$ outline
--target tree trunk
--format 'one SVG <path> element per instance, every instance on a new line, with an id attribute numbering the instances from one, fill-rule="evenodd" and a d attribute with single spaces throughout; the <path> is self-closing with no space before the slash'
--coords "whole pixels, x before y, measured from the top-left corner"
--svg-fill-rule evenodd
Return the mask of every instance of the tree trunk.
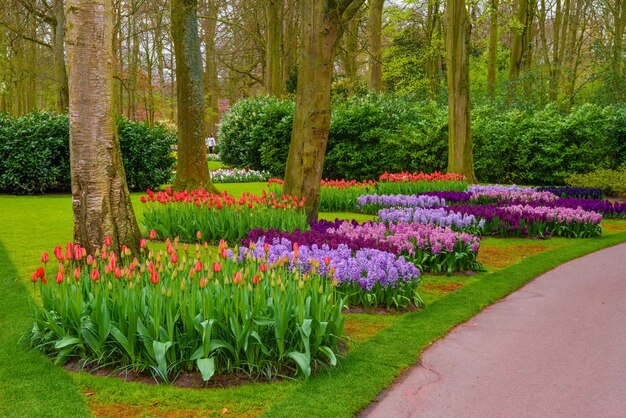
<path id="1" fill-rule="evenodd" d="M 382 19 L 384 4 L 384 0 L 369 0 L 369 27 L 370 35 L 369 43 L 370 49 L 370 60 L 368 85 L 369 89 L 378 92 L 382 91 L 382 48 L 381 41 Z"/>
<path id="2" fill-rule="evenodd" d="M 440 58 L 438 42 L 440 34 L 439 28 L 440 6 L 439 0 L 428 1 L 425 30 L 426 36 L 426 41 L 428 45 L 425 67 L 428 81 L 428 88 L 429 98 L 433 101 L 437 99 L 437 94 L 439 83 L 439 72 Z"/>
<path id="3" fill-rule="evenodd" d="M 215 42 L 217 23 L 218 8 L 215 0 L 207 0 L 207 19 L 205 19 L 205 88 L 207 123 L 206 133 L 216 136 L 218 127 L 219 117 L 218 96 L 219 98 L 217 71 L 216 53 L 215 50 L 216 47 Z"/>
<path id="4" fill-rule="evenodd" d="M 65 23 L 64 0 L 55 0 L 53 7 L 54 18 L 55 24 L 53 28 L 53 45 L 55 82 L 57 83 L 57 96 L 56 105 L 58 113 L 64 113 L 67 111 L 69 99 L 67 73 L 65 59 Z"/>
<path id="5" fill-rule="evenodd" d="M 272 96 L 280 96 L 282 91 L 281 76 L 281 50 L 282 28 L 282 12 L 283 0 L 268 0 L 266 7 L 266 65 L 266 89 L 268 94 Z"/>
<path id="6" fill-rule="evenodd" d="M 177 117 L 178 125 L 178 156 L 176 174 L 172 187 L 177 190 L 189 190 L 203 187 L 210 191 L 217 191 L 210 178 L 206 158 L 206 147 L 204 139 L 204 92 L 202 75 L 203 71 L 197 22 L 197 0 L 172 0 L 171 7 L 171 24 L 175 55 L 176 67 L 176 88 L 178 113 Z"/>
<path id="7" fill-rule="evenodd" d="M 509 70 L 509 75 L 508 79 L 509 83 L 507 95 L 507 102 L 510 103 L 515 97 L 517 93 L 517 89 L 518 79 L 521 71 L 524 67 L 524 59 L 529 43 L 529 32 L 530 28 L 529 15 L 529 0 L 519 0 L 517 12 L 517 20 L 520 27 L 514 28 L 514 32 L 511 49 L 511 58 Z"/>
<path id="8" fill-rule="evenodd" d="M 448 94 L 448 139 L 449 145 L 448 172 L 465 175 L 469 183 L 476 183 L 476 178 L 474 173 L 470 119 L 469 63 L 470 24 L 464 0 L 448 0 L 447 13 L 447 28 L 446 35 Z"/>
<path id="9" fill-rule="evenodd" d="M 72 182 L 72 196 L 74 216 L 74 241 L 92 253 L 101 246 L 106 236 L 112 237 L 112 248 L 118 252 L 123 244 L 138 253 L 140 233 L 130 200 L 113 113 L 112 90 L 112 17 L 110 0 L 68 0 L 68 12 L 67 43 L 69 78 L 70 153 Z"/>
<path id="10" fill-rule="evenodd" d="M 614 72 L 612 94 L 614 103 L 622 101 L 626 98 L 625 86 L 626 82 L 626 67 L 624 64 L 624 53 L 623 40 L 626 23 L 626 0 L 616 0 L 615 9 L 616 12 L 613 18 L 614 22 L 614 29 L 612 65 L 612 71 Z"/>
<path id="11" fill-rule="evenodd" d="M 499 0 L 490 0 L 490 22 L 489 37 L 488 60 L 487 93 L 489 98 L 493 99 L 495 95 L 495 89 L 497 73 L 497 52 L 498 46 L 499 6 Z"/>
<path id="12" fill-rule="evenodd" d="M 341 35 L 341 23 L 349 21 L 356 13 L 365 0 L 322 1 L 314 0 L 301 0 L 302 30 L 302 42 L 298 65 L 298 79 L 296 97 L 296 106 L 290 147 L 286 165 L 284 191 L 288 194 L 306 197 L 305 207 L 308 219 L 312 221 L 317 220 L 319 205 L 319 191 L 330 123 L 331 103 L 330 86 L 336 47 Z"/>
<path id="13" fill-rule="evenodd" d="M 358 47 L 358 37 L 359 21 L 357 18 L 353 18 L 347 25 L 348 30 L 343 33 L 343 49 L 342 60 L 345 74 L 350 82 L 350 90 L 353 94 L 357 83 L 357 73 L 358 67 L 357 63 Z"/>

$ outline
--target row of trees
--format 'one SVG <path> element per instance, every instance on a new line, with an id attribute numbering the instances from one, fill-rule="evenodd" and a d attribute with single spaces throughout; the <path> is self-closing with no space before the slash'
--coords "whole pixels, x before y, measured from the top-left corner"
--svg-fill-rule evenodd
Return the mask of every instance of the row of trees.
<path id="1" fill-rule="evenodd" d="M 565 106 L 583 102 L 612 103 L 625 100 L 624 29 L 626 22 L 626 2 L 622 0 L 477 0 L 466 4 L 471 35 L 468 40 L 472 95 L 476 98 L 492 98 L 508 104 L 525 103 L 540 104 L 560 100 Z M 284 95 L 295 93 L 301 28 L 308 18 L 301 13 L 300 0 L 198 0 L 197 11 L 205 89 L 207 129 L 214 131 L 220 109 L 219 98 L 225 104 L 243 97 L 260 94 Z M 368 0 L 345 25 L 333 59 L 337 90 L 349 94 L 365 89 L 409 92 L 446 102 L 446 2 L 442 0 Z M 66 0 L 3 0 L 0 4 L 0 110 L 19 115 L 38 108 L 55 108 L 61 112 L 67 110 L 68 98 L 64 40 Z M 159 119 L 175 120 L 177 98 L 174 47 L 169 9 L 177 4 L 174 0 L 112 0 L 115 113 L 151 123 Z"/>

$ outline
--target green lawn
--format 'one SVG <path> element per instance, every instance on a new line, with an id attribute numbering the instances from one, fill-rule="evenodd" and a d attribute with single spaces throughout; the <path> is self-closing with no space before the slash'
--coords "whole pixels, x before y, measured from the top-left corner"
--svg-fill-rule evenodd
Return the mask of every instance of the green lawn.
<path id="1" fill-rule="evenodd" d="M 534 277 L 568 260 L 626 240 L 626 221 L 605 221 L 605 234 L 602 238 L 582 240 L 555 238 L 546 241 L 515 239 L 485 239 L 481 246 L 480 259 L 487 271 L 471 276 L 442 276 L 424 275 L 420 291 L 427 305 L 423 310 L 401 314 L 348 314 L 346 330 L 349 350 L 337 368 L 320 370 L 313 379 L 252 384 L 226 389 L 183 390 L 174 387 L 128 383 L 115 378 L 98 377 L 83 373 L 70 373 L 53 365 L 47 358 L 31 351 L 20 342 L 20 336 L 31 327 L 30 306 L 33 302 L 30 274 L 38 264 L 41 250 L 51 251 L 55 245 L 71 239 L 72 231 L 71 198 L 65 194 L 40 197 L 0 196 L 0 296 L 0 365 L 0 416 L 50 416 L 127 415 L 160 416 L 176 411 L 177 416 L 256 416 L 262 414 L 273 417 L 327 416 L 332 417 L 351 416 L 365 406 L 404 369 L 415 363 L 421 351 L 455 325 L 470 318 L 480 310 L 520 287 Z M 217 185 L 237 195 L 247 190 L 259 194 L 265 183 Z M 343 214 L 321 214 L 327 219 L 356 217 L 360 220 L 371 219 L 362 215 Z M 139 219 L 142 213 L 138 194 L 133 194 L 133 200 Z"/>

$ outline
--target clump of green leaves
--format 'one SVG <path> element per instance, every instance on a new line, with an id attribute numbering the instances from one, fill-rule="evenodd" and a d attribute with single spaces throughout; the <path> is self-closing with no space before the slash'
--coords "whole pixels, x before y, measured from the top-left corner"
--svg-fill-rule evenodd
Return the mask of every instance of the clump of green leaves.
<path id="1" fill-rule="evenodd" d="M 626 197 L 626 166 L 622 166 L 621 168 L 615 170 L 607 169 L 601 169 L 585 174 L 571 174 L 566 180 L 567 184 L 576 187 L 585 187 L 596 188 L 604 190 L 611 196 L 618 197 Z"/>

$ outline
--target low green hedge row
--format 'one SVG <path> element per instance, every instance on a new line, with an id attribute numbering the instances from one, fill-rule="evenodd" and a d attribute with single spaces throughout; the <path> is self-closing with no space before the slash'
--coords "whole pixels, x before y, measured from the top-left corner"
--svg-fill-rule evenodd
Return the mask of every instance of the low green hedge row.
<path id="1" fill-rule="evenodd" d="M 531 184 L 564 184 L 566 178 L 573 173 L 586 173 L 598 169 L 615 169 L 626 162 L 626 106 L 602 107 L 587 103 L 565 114 L 554 104 L 539 110 L 502 109 L 486 104 L 476 104 L 472 112 L 472 127 L 475 169 L 481 182 Z M 389 95 L 354 96 L 337 104 L 333 108 L 323 176 L 334 179 L 375 179 L 385 171 L 444 171 L 447 164 L 447 108 L 430 102 L 417 101 L 412 98 Z M 220 131 L 220 156 L 226 165 L 270 171 L 273 176 L 283 176 L 291 135 L 294 107 L 293 102 L 276 98 L 256 97 L 240 101 L 232 106 L 222 121 Z"/>
<path id="2" fill-rule="evenodd" d="M 48 192 L 67 192 L 71 191 L 69 145 L 69 121 L 67 115 L 58 115 L 42 112 L 36 112 L 17 118 L 0 114 L 0 193 L 21 194 L 34 194 Z M 149 127 L 145 124 L 119 118 L 117 122 L 123 161 L 129 187 L 133 191 L 144 191 L 148 188 L 156 188 L 170 180 L 175 160 L 171 153 L 171 145 L 176 142 L 176 134 L 162 126 Z"/>

